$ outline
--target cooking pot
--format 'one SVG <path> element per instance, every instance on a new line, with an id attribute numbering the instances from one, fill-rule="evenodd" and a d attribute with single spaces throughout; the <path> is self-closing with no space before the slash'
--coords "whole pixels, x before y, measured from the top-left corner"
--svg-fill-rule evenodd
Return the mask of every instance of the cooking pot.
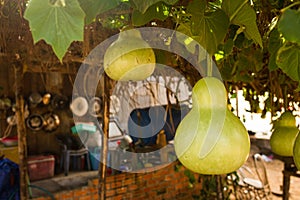
<path id="1" fill-rule="evenodd" d="M 40 93 L 36 92 L 33 92 L 29 97 L 29 103 L 30 101 L 31 105 L 35 105 L 34 106 L 42 102 L 42 95 L 41 97 Z"/>
<path id="2" fill-rule="evenodd" d="M 27 127 L 34 131 L 37 131 L 42 129 L 44 125 L 44 120 L 42 116 L 37 114 L 32 114 L 26 119 L 26 123 Z"/>
<path id="3" fill-rule="evenodd" d="M 101 99 L 98 97 L 93 97 L 89 102 L 89 111 L 90 115 L 95 116 L 93 117 L 97 117 L 101 115 Z"/>
<path id="4" fill-rule="evenodd" d="M 52 107 L 55 109 L 64 109 L 66 107 L 68 100 L 69 99 L 65 96 L 61 95 L 55 95 L 52 100 L 51 103 Z"/>
<path id="5" fill-rule="evenodd" d="M 60 120 L 58 116 L 58 115 L 55 114 L 50 112 L 46 112 L 48 113 L 43 114 L 44 122 L 43 130 L 48 131 L 46 132 L 51 132 L 57 129 L 60 124 Z"/>
<path id="6" fill-rule="evenodd" d="M 48 105 L 50 103 L 51 99 L 51 94 L 49 93 L 47 93 L 43 95 L 42 100 L 42 101 L 44 105 Z"/>
<path id="7" fill-rule="evenodd" d="M 73 113 L 74 114 L 80 117 L 85 115 L 87 113 L 89 106 L 87 100 L 83 97 L 76 97 L 72 102 L 70 106 L 70 108 Z"/>

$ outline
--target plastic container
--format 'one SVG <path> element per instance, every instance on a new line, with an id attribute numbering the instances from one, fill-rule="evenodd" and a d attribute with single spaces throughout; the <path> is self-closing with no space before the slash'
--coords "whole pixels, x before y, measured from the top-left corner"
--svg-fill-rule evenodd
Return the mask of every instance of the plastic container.
<path id="1" fill-rule="evenodd" d="M 27 160 L 28 166 L 28 172 L 30 181 L 40 180 L 43 179 L 50 178 L 54 176 L 54 167 L 55 159 L 53 155 L 40 155 L 36 156 L 28 156 L 28 162 Z"/>
<path id="2" fill-rule="evenodd" d="M 91 124 L 85 123 L 79 123 L 77 124 L 71 128 L 71 130 L 73 134 L 77 134 L 79 132 L 83 131 L 87 131 L 92 133 L 96 132 L 96 126 Z"/>
<path id="3" fill-rule="evenodd" d="M 100 147 L 99 147 L 95 147 L 93 151 L 89 151 L 89 153 L 91 165 L 92 170 L 98 170 L 99 164 L 101 157 L 100 158 L 101 152 L 100 153 L 101 149 Z M 107 157 L 108 167 L 110 167 L 110 153 L 109 151 Z"/>

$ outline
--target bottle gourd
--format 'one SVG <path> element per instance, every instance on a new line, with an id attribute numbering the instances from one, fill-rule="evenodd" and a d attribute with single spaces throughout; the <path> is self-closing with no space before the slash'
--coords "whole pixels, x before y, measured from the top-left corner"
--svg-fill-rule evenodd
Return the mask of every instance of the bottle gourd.
<path id="1" fill-rule="evenodd" d="M 143 80 L 150 76 L 153 72 L 155 68 L 155 61 L 156 63 L 155 55 L 153 50 L 145 40 L 143 40 L 139 31 L 135 29 L 129 30 L 120 32 L 118 39 L 111 44 L 107 49 L 104 56 L 104 69 L 107 75 L 112 79 L 118 81 L 127 81 L 131 80 L 136 81 Z"/>
<path id="2" fill-rule="evenodd" d="M 270 142 L 271 150 L 276 154 L 282 156 L 293 156 L 293 148 L 295 140 L 299 131 L 297 127 L 296 126 L 296 121 L 291 111 L 286 111 L 275 121 L 273 123 L 272 134 L 270 138 Z"/>
<path id="3" fill-rule="evenodd" d="M 185 116 L 177 128 L 174 140 L 175 151 L 180 162 L 187 168 L 197 173 L 204 174 L 224 174 L 232 172 L 242 166 L 247 159 L 250 151 L 250 141 L 248 133 L 246 129 L 238 117 L 237 117 L 228 109 L 227 102 L 227 93 L 223 83 L 219 79 L 212 77 L 205 77 L 198 81 L 193 88 L 192 93 L 193 106 L 189 113 Z"/>

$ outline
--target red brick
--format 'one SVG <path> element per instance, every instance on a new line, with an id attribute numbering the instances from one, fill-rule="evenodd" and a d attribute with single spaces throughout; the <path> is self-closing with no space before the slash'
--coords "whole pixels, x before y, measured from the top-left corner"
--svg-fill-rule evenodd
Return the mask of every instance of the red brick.
<path id="1" fill-rule="evenodd" d="M 122 183 L 120 182 L 113 182 L 115 183 L 111 183 L 111 188 L 118 188 L 122 186 Z"/>
<path id="2" fill-rule="evenodd" d="M 123 194 L 127 192 L 127 188 L 123 187 L 119 188 L 116 189 L 118 195 L 119 194 Z"/>
<path id="3" fill-rule="evenodd" d="M 86 195 L 86 196 L 79 197 L 79 200 L 93 200 L 90 195 Z"/>
<path id="4" fill-rule="evenodd" d="M 91 197 L 92 200 L 98 200 L 98 193 L 94 193 L 96 194 L 92 194 Z"/>
<path id="5" fill-rule="evenodd" d="M 68 192 L 64 191 L 61 195 L 61 198 L 64 199 L 69 199 L 73 198 L 73 191 Z"/>
<path id="6" fill-rule="evenodd" d="M 129 191 L 133 191 L 138 189 L 139 187 L 137 185 L 131 184 L 133 185 L 129 185 L 128 188 Z"/>
<path id="7" fill-rule="evenodd" d="M 88 190 L 84 189 L 78 189 L 74 191 L 74 196 L 77 197 L 84 196 L 88 194 Z"/>
<path id="8" fill-rule="evenodd" d="M 123 200 L 123 196 L 121 195 L 117 195 L 119 196 L 116 196 L 112 199 L 115 200 Z"/>
<path id="9" fill-rule="evenodd" d="M 106 193 L 106 197 L 110 197 L 115 195 L 116 193 L 116 191 L 114 190 L 107 190 Z"/>

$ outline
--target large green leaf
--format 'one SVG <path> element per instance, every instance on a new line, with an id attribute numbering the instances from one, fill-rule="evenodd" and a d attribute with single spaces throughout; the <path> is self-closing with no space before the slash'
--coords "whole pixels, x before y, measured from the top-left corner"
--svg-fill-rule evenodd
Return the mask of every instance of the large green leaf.
<path id="1" fill-rule="evenodd" d="M 232 23 L 240 26 L 248 38 L 251 39 L 262 47 L 262 39 L 257 27 L 256 20 L 256 15 L 254 9 L 248 4 L 249 0 L 223 0 L 222 4 L 222 8 L 230 18 L 230 22 Z"/>
<path id="2" fill-rule="evenodd" d="M 270 55 L 269 60 L 268 67 L 271 71 L 277 69 L 278 67 L 276 63 L 277 53 L 279 49 L 282 45 L 282 41 L 280 35 L 280 34 L 277 29 L 273 29 L 270 34 L 269 39 L 268 48 Z"/>
<path id="3" fill-rule="evenodd" d="M 291 78 L 296 81 L 300 81 L 300 47 L 299 45 L 291 44 L 287 44 L 283 46 L 278 50 L 277 60 L 276 58 L 276 64 L 277 64 L 279 68 L 281 68 L 284 73 L 285 73 Z"/>
<path id="4" fill-rule="evenodd" d="M 289 40 L 291 42 L 295 42 L 299 44 L 300 44 L 300 10 L 296 10 L 288 9 L 283 13 L 278 22 L 278 28 L 279 32 L 281 32 L 285 39 Z"/>
<path id="5" fill-rule="evenodd" d="M 142 13 L 145 13 L 148 8 L 153 5 L 161 1 L 167 4 L 171 5 L 175 4 L 178 0 L 131 0 L 131 1 L 134 5 L 134 7 Z"/>
<path id="6" fill-rule="evenodd" d="M 263 53 L 259 49 L 250 47 L 248 48 L 244 48 L 238 55 L 238 62 L 237 60 L 238 69 L 239 71 L 252 72 L 258 72 L 262 69 L 263 65 Z"/>
<path id="7" fill-rule="evenodd" d="M 165 4 L 162 2 L 158 2 L 158 3 L 151 6 L 147 9 L 145 13 L 141 13 L 140 11 L 135 9 L 133 12 L 132 17 L 132 19 L 133 25 L 137 26 L 141 26 L 155 19 L 162 20 L 164 20 L 168 17 L 170 8 Z"/>
<path id="8" fill-rule="evenodd" d="M 60 0 L 56 1 L 56 4 L 50 4 L 48 0 L 30 0 L 26 10 L 25 9 L 24 18 L 28 20 L 34 41 L 35 43 L 43 39 L 52 46 L 54 52 L 61 61 L 68 48 L 73 41 L 83 41 L 84 21 L 85 15 L 78 2 L 74 0 Z"/>
<path id="9" fill-rule="evenodd" d="M 85 19 L 86 24 L 88 24 L 92 22 L 98 14 L 104 13 L 105 12 L 118 6 L 122 0 L 78 0 L 80 4 L 80 5 L 86 14 L 86 21 Z"/>
<path id="10" fill-rule="evenodd" d="M 222 10 L 218 9 L 213 12 L 205 13 L 205 5 L 206 1 L 200 0 L 195 0 L 190 3 L 188 7 L 187 12 L 192 14 L 191 20 L 190 31 L 189 36 L 199 36 L 193 39 L 197 40 L 207 51 L 211 55 L 216 52 L 218 45 L 223 41 L 226 34 L 228 30 L 229 24 L 229 20 L 226 14 Z"/>

